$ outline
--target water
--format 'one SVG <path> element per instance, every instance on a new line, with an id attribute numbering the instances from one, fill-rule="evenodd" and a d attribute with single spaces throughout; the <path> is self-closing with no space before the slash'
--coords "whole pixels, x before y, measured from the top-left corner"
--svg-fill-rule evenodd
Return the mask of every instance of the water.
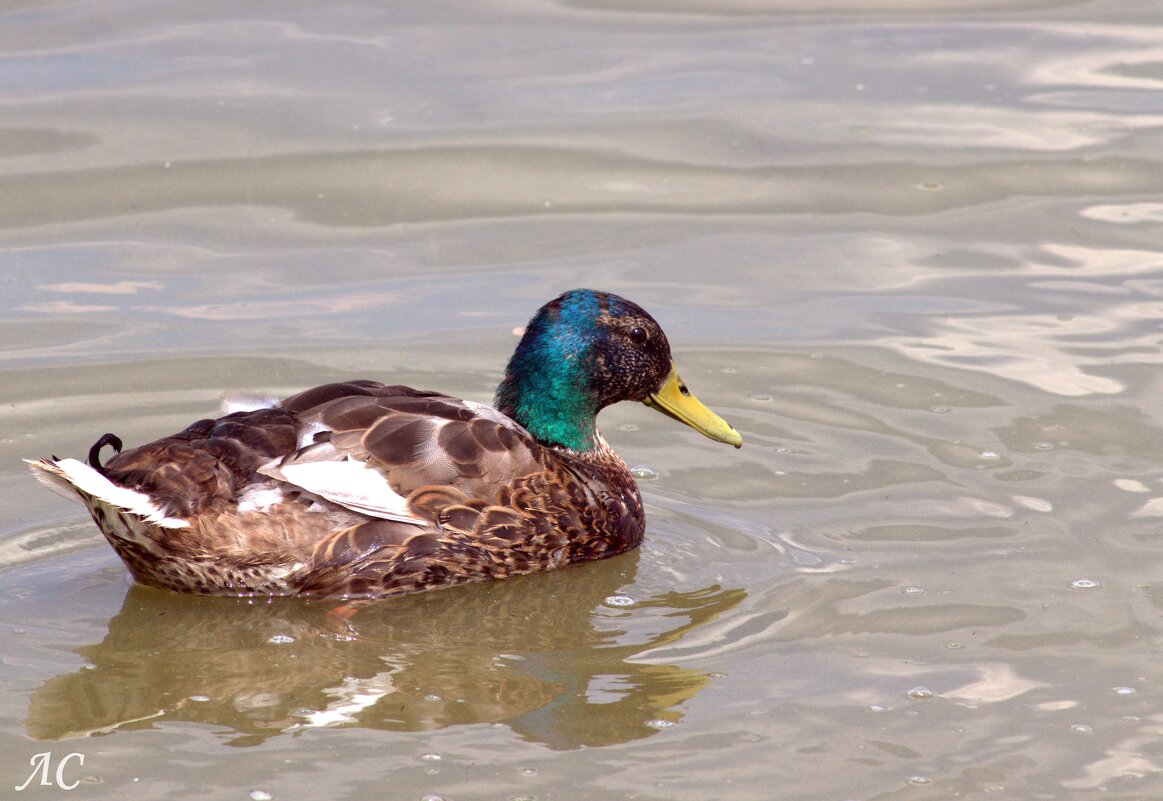
<path id="1" fill-rule="evenodd" d="M 1131 0 L 849 3 L 668 1 L 663 3 L 554 2 L 450 4 L 9 3 L 0 20 L 0 493 L 0 783 L 19 797 L 66 792 L 25 782 L 43 752 L 77 798 L 750 799 L 991 798 L 1146 798 L 1163 796 L 1159 739 L 1163 483 L 1161 385 L 1163 34 L 1156 4 Z M 602 429 L 641 477 L 650 531 L 640 552 L 562 572 L 372 604 L 347 620 L 328 615 L 333 603 L 182 598 L 134 586 L 80 509 L 38 488 L 19 460 L 49 454 L 79 456 L 105 430 L 140 443 L 211 412 L 225 389 L 289 392 L 330 379 L 368 376 L 488 400 L 523 323 L 541 302 L 577 284 L 622 292 L 652 311 L 668 332 L 687 384 L 745 436 L 740 452 L 712 443 L 639 406 L 605 411 Z"/>

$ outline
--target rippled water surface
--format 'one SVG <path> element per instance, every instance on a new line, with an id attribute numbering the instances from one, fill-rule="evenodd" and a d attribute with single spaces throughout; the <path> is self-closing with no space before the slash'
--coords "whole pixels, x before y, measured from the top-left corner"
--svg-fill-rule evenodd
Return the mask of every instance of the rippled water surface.
<path id="1" fill-rule="evenodd" d="M 1016 799 L 1163 798 L 1163 342 L 1163 13 L 1156 2 L 1020 0 L 711 0 L 416 3 L 27 2 L 0 10 L 0 794 L 19 797 L 261 799 Z M 136 587 L 82 511 L 38 487 L 20 459 L 81 454 L 106 430 L 137 444 L 211 413 L 224 389 L 291 391 L 328 380 L 365 376 L 488 400 L 520 327 L 541 302 L 577 284 L 622 292 L 651 310 L 668 332 L 687 383 L 744 434 L 742 451 L 717 445 L 640 406 L 611 408 L 601 417 L 606 436 L 640 473 L 651 529 L 639 553 L 555 573 L 374 604 L 342 622 L 324 602 L 194 599 Z M 50 787 L 23 784 L 46 752 Z"/>

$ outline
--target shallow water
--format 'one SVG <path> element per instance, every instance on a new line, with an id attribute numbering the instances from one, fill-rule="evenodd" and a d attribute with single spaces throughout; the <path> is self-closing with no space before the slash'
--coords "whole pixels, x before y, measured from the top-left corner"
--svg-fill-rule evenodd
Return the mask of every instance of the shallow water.
<path id="1" fill-rule="evenodd" d="M 0 21 L 0 257 L 0 784 L 19 797 L 262 799 L 706 799 L 1155 798 L 1162 796 L 1163 432 L 1160 326 L 1163 309 L 1163 28 L 1156 3 L 938 0 L 870 3 L 757 1 L 579 2 L 429 4 L 9 3 Z M 136 444 L 210 413 L 225 389 L 291 391 L 326 380 L 368 376 L 488 400 L 520 327 L 541 302 L 576 284 L 618 291 L 650 309 L 668 332 L 686 382 L 745 436 L 740 452 L 710 442 L 641 407 L 613 407 L 601 417 L 606 436 L 641 473 L 651 530 L 640 552 L 561 572 L 377 603 L 338 623 L 325 603 L 184 598 L 134 586 L 81 509 L 39 489 L 19 460 L 52 453 L 79 456 L 105 430 Z M 42 752 L 72 791 L 24 783 Z"/>

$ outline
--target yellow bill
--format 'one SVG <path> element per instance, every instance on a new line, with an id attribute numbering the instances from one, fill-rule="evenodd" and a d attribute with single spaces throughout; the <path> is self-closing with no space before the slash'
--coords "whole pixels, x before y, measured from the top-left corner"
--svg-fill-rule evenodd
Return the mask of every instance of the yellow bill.
<path id="1" fill-rule="evenodd" d="M 733 445 L 736 449 L 742 446 L 742 436 L 725 421 L 701 403 L 687 388 L 679 376 L 673 364 L 670 373 L 660 389 L 646 398 L 645 404 L 693 428 L 711 439 Z"/>

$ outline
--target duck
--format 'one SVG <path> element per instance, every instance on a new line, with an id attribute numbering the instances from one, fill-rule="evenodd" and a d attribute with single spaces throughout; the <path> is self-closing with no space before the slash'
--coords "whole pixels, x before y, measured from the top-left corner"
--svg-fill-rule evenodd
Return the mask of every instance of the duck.
<path id="1" fill-rule="evenodd" d="M 742 436 L 694 396 L 679 375 L 665 333 L 652 316 L 634 302 L 608 292 L 574 288 L 543 305 L 528 322 L 497 389 L 493 405 L 366 379 L 329 383 L 279 399 L 262 396 L 226 397 L 218 417 L 198 420 L 177 433 L 125 451 L 119 437 L 107 433 L 94 443 L 86 460 L 54 457 L 27 461 L 35 476 L 50 489 L 83 505 L 137 583 L 177 592 L 214 596 L 291 596 L 374 599 L 555 569 L 619 555 L 640 546 L 646 529 L 642 498 L 631 471 L 600 433 L 595 419 L 603 408 L 619 401 L 638 401 L 717 441 L 741 448 Z M 106 447 L 115 453 L 102 462 Z"/>

